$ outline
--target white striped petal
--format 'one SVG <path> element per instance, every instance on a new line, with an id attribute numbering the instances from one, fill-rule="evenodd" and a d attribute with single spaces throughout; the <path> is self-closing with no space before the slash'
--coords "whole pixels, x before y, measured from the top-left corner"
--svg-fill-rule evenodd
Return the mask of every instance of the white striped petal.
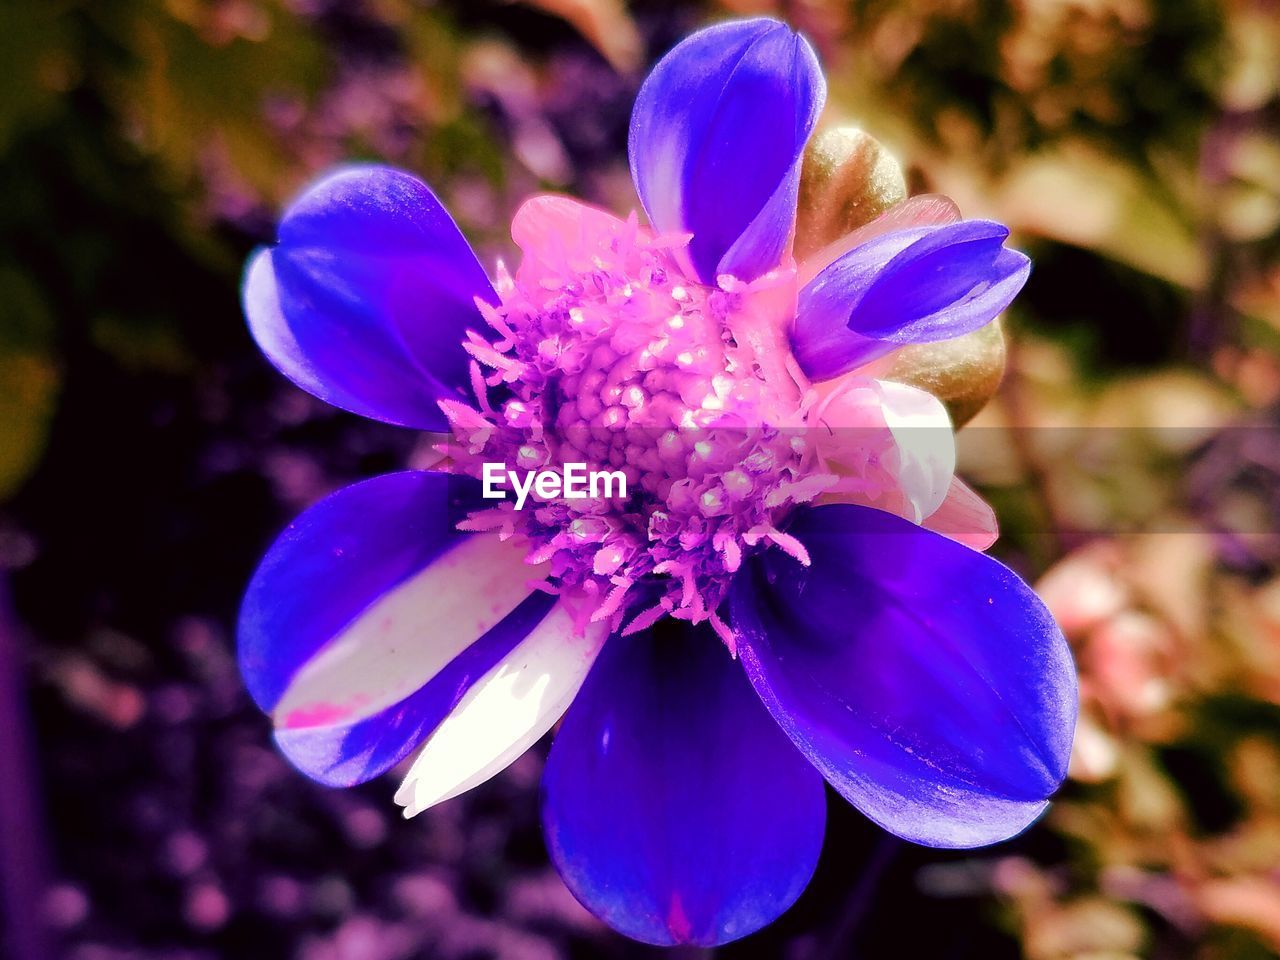
<path id="1" fill-rule="evenodd" d="M 609 633 L 603 623 L 590 624 L 579 634 L 568 611 L 560 604 L 505 659 L 474 684 L 464 698 L 422 746 L 395 797 L 408 818 L 490 779 L 521 755 L 556 723 L 576 694 Z"/>
<path id="2" fill-rule="evenodd" d="M 820 469 L 839 478 L 819 501 L 855 503 L 889 511 L 919 524 L 944 502 L 954 474 L 956 458 L 954 432 L 945 406 L 930 393 L 905 384 L 853 375 L 837 381 L 810 415 Z"/>
<path id="3" fill-rule="evenodd" d="M 531 593 L 530 582 L 540 578 L 541 571 L 524 563 L 525 548 L 513 541 L 502 542 L 496 536 L 478 535 L 466 539 L 422 571 L 376 601 L 297 673 L 274 710 L 277 727 L 307 727 L 334 722 L 350 723 L 375 714 L 415 692 L 473 642 L 495 626 Z"/>
<path id="4" fill-rule="evenodd" d="M 906 518 L 918 524 L 937 510 L 946 497 L 955 470 L 956 452 L 951 422 L 945 407 L 936 397 L 926 391 L 904 384 L 884 380 L 876 382 L 881 392 L 885 422 L 894 437 L 897 454 L 897 474 L 902 490 L 911 508 Z"/>

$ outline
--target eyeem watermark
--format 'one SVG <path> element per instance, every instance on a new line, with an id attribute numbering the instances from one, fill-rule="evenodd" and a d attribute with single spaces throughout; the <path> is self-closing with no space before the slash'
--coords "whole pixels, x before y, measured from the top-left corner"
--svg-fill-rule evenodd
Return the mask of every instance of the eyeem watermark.
<path id="1" fill-rule="evenodd" d="M 522 510 L 531 491 L 540 502 L 559 498 L 572 499 L 627 497 L 627 480 L 623 471 L 588 471 L 585 463 L 565 463 L 562 472 L 546 470 L 520 472 L 508 469 L 504 463 L 485 462 L 482 467 L 483 497 L 489 499 L 507 499 L 507 486 L 515 492 L 515 509 Z"/>

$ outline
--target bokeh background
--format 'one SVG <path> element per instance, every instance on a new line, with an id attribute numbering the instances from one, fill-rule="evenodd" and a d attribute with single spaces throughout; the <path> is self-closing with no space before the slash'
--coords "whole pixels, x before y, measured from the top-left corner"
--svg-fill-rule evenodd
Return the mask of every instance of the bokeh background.
<path id="1" fill-rule="evenodd" d="M 380 158 L 421 173 L 441 195 L 487 261 L 511 253 L 507 217 L 525 194 L 561 189 L 621 210 L 634 204 L 624 159 L 629 106 L 646 67 L 684 33 L 716 17 L 762 10 L 786 17 L 812 37 L 831 78 L 828 121 L 860 123 L 902 158 L 913 190 L 948 192 L 967 213 L 1005 220 L 1037 267 L 1008 318 L 1009 369 L 996 399 L 965 432 L 964 472 L 999 507 L 1004 531 L 995 553 L 1038 582 L 1071 639 L 1082 674 L 1082 715 L 1070 780 L 1049 815 L 1017 841 L 981 851 L 942 854 L 891 840 L 836 801 L 816 879 L 796 907 L 763 933 L 715 952 L 726 958 L 1248 958 L 1280 955 L 1280 279 L 1280 5 L 1272 0 L 725 0 L 721 3 L 553 0 L 3 0 L 0 14 L 0 951 L 11 960 L 615 958 L 658 955 L 609 932 L 574 902 L 549 867 L 538 829 L 536 791 L 545 743 L 486 786 L 404 823 L 390 801 L 394 777 L 345 793 L 318 788 L 287 768 L 236 677 L 232 629 L 240 593 L 260 553 L 290 516 L 333 488 L 410 461 L 416 437 L 333 410 L 294 389 L 260 358 L 237 306 L 239 270 L 285 200 L 318 171 L 349 158 Z"/>

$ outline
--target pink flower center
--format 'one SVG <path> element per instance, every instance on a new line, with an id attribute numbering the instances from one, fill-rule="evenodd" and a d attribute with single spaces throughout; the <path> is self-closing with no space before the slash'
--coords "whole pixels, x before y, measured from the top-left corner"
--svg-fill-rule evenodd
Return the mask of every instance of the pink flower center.
<path id="1" fill-rule="evenodd" d="M 522 209 L 512 229 L 526 256 L 516 276 L 499 280 L 500 307 L 481 307 L 497 336 L 492 341 L 473 334 L 467 348 L 490 375 L 476 374 L 477 407 L 442 402 L 454 432 L 447 450 L 456 469 L 480 477 L 483 463 L 498 463 L 513 471 L 560 471 L 571 462 L 626 475 L 627 497 L 535 500 L 517 510 L 510 499 L 472 515 L 463 526 L 528 537 L 531 563 L 549 563 L 548 588 L 572 598 L 587 617 L 636 630 L 665 615 L 710 622 L 732 643 L 715 612 L 746 553 L 771 542 L 804 558 L 801 546 L 777 528 L 790 509 L 818 495 L 835 478 L 805 475 L 812 458 L 803 427 L 807 393 L 803 378 L 791 365 L 785 332 L 794 315 L 795 271 L 790 265 L 748 285 L 726 276 L 713 288 L 692 280 L 681 265 L 684 237 L 655 237 L 635 224 L 564 200 L 543 198 Z"/>

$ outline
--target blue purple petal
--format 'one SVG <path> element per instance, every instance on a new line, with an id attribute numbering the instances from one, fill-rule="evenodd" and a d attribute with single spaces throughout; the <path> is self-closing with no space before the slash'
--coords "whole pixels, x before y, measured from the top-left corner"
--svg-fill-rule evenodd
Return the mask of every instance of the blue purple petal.
<path id="1" fill-rule="evenodd" d="M 496 294 L 465 238 L 426 184 L 405 172 L 383 167 L 352 167 L 337 171 L 312 186 L 286 211 L 279 228 L 277 245 L 257 253 L 246 270 L 242 298 L 251 332 L 268 358 L 297 385 L 334 405 L 368 417 L 422 429 L 444 430 L 445 423 L 435 401 L 464 392 L 468 383 L 468 358 L 461 346 L 466 330 L 484 326 L 474 303 L 476 296 L 495 303 Z"/>
<path id="2" fill-rule="evenodd" d="M 533 593 L 501 621 L 476 640 L 409 697 L 372 716 L 353 723 L 277 729 L 273 737 L 290 762 L 313 779 L 330 786 L 345 787 L 370 780 L 394 766 L 435 730 L 462 700 L 471 687 L 512 652 L 549 613 L 556 599 L 545 593 Z"/>
<path id="3" fill-rule="evenodd" d="M 377 776 L 404 757 L 449 715 L 475 683 L 501 663 L 549 614 L 555 598 L 530 591 L 521 548 L 492 536 L 458 533 L 454 524 L 479 501 L 476 481 L 442 474 L 408 472 L 378 477 L 340 490 L 306 511 L 279 538 L 266 555 L 247 590 L 239 625 L 239 659 L 246 686 L 261 708 L 273 714 L 278 745 L 294 765 L 313 778 L 330 785 L 346 786 Z"/>
<path id="4" fill-rule="evenodd" d="M 780 726 L 837 790 L 871 819 L 903 838 L 938 847 L 971 847 L 1007 839 L 1038 817 L 1065 776 L 1077 710 L 1076 674 L 1065 641 L 1044 605 L 1014 573 L 991 558 L 885 512 L 852 505 L 827 505 L 804 512 L 787 530 L 805 545 L 812 562 L 807 568 L 777 550 L 754 557 L 735 581 L 731 595 L 732 622 L 745 671 Z"/>
<path id="5" fill-rule="evenodd" d="M 775 919 L 801 894 L 817 862 L 824 830 L 825 802 L 821 778 L 778 730 L 723 645 L 707 628 L 689 628 L 669 621 L 656 631 L 611 638 L 567 714 L 553 746 L 544 777 L 544 828 L 551 857 L 574 895 L 597 916 L 627 936 L 649 943 L 715 945 L 745 936 Z"/>
<path id="6" fill-rule="evenodd" d="M 833 378 L 903 345 L 954 338 L 987 324 L 1006 308 L 1027 281 L 1031 263 L 1022 253 L 1003 247 L 1009 230 L 991 221 L 964 221 L 953 224 L 914 228 L 885 234 L 857 247 L 830 264 L 801 291 L 792 338 L 792 348 L 804 372 L 815 381 Z"/>
<path id="7" fill-rule="evenodd" d="M 633 179 L 650 220 L 659 231 L 692 233 L 689 254 L 699 278 L 708 283 L 724 272 L 749 280 L 778 266 L 787 250 L 794 222 L 802 153 L 825 100 L 825 82 L 813 50 L 806 41 L 783 24 L 768 18 L 726 22 L 700 31 L 680 43 L 655 66 L 638 95 L 632 115 L 629 150 Z"/>
<path id="8" fill-rule="evenodd" d="M 480 498 L 476 481 L 438 473 L 403 472 L 379 476 L 341 489 L 318 502 L 293 521 L 269 549 L 252 578 L 241 607 L 238 630 L 238 657 L 247 690 L 261 709 L 272 712 L 296 672 L 377 599 L 437 560 L 470 536 L 455 530 L 455 525 Z"/>

